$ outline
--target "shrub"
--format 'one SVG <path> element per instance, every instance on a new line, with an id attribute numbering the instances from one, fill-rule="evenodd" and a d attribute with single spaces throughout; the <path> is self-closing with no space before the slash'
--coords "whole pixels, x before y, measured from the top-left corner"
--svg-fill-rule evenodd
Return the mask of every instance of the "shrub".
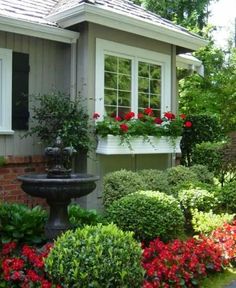
<path id="1" fill-rule="evenodd" d="M 144 188 L 142 189 L 147 190 L 158 191 L 163 192 L 168 194 L 170 192 L 170 188 L 167 180 L 166 173 L 163 171 L 158 170 L 154 169 L 146 169 L 142 170 L 139 170 L 137 173 L 141 178 L 143 182 Z"/>
<path id="2" fill-rule="evenodd" d="M 214 174 L 208 170 L 207 166 L 198 164 L 189 167 L 191 171 L 195 173 L 199 182 L 210 184 L 214 184 Z"/>
<path id="3" fill-rule="evenodd" d="M 2 263 L 0 270 L 0 286 L 5 288 L 12 287 L 10 288 L 25 287 L 40 287 L 63 288 L 59 285 L 54 285 L 49 279 L 44 269 L 44 264 L 43 260 L 48 254 L 53 244 L 47 244 L 40 248 L 31 247 L 24 244 L 22 247 L 18 246 L 16 242 L 10 242 L 3 245 L 0 256 Z"/>
<path id="4" fill-rule="evenodd" d="M 63 287 L 79 287 L 83 288 L 92 287 L 102 287 L 106 288 L 113 287 L 135 287 L 140 288 L 143 278 L 143 271 L 141 265 L 141 246 L 133 238 L 132 233 L 119 230 L 116 226 L 112 224 L 105 226 L 99 224 L 96 226 L 86 226 L 82 229 L 77 229 L 75 232 L 69 231 L 59 237 L 55 243 L 54 247 L 45 261 L 47 270 L 55 281 L 61 283 Z"/>
<path id="5" fill-rule="evenodd" d="M 192 209 L 197 209 L 200 211 L 206 211 L 206 212 L 215 207 L 216 205 L 215 194 L 211 193 L 206 190 L 199 188 L 195 188 L 193 189 L 183 190 L 179 191 L 178 198 L 184 213 L 185 217 L 185 227 L 188 232 L 192 232 L 193 231 L 192 222 Z"/>
<path id="6" fill-rule="evenodd" d="M 111 206 L 112 202 L 121 198 L 126 195 L 133 193 L 139 190 L 143 189 L 143 182 L 141 178 L 137 173 L 123 169 L 122 170 L 109 173 L 104 177 L 103 198 L 103 203 L 106 209 L 110 204 Z"/>
<path id="7" fill-rule="evenodd" d="M 68 206 L 68 208 L 69 220 L 73 227 L 78 228 L 78 227 L 82 227 L 86 225 L 95 225 L 103 222 L 103 220 L 102 216 L 98 214 L 95 210 L 87 210 L 82 208 L 77 204 L 72 204 Z"/>
<path id="8" fill-rule="evenodd" d="M 222 211 L 226 211 L 230 213 L 236 213 L 236 181 L 231 182 L 227 183 L 219 190 L 218 197 L 220 205 L 220 210 Z"/>
<path id="9" fill-rule="evenodd" d="M 169 167 L 166 171 L 167 175 L 167 180 L 170 186 L 175 186 L 180 183 L 187 181 L 196 181 L 198 180 L 196 174 L 191 170 L 187 167 L 179 165 L 178 166 L 170 168 Z"/>
<path id="10" fill-rule="evenodd" d="M 188 115 L 186 121 L 192 122 L 192 128 L 185 128 L 182 136 L 181 145 L 182 156 L 181 157 L 181 164 L 185 166 L 189 166 L 193 164 L 192 161 L 192 156 L 193 150 L 196 145 L 200 143 L 209 141 L 210 142 L 218 141 L 222 140 L 223 136 L 222 126 L 217 118 L 213 116 L 209 115 Z M 205 163 L 200 163 L 203 164 Z"/>
<path id="11" fill-rule="evenodd" d="M 230 223 L 233 221 L 235 214 L 229 214 L 225 213 L 219 214 L 214 214 L 211 209 L 209 212 L 205 212 L 199 211 L 195 209 L 191 211 L 192 213 L 192 225 L 195 232 L 199 233 L 208 234 L 219 227 L 220 227 L 225 223 Z"/>
<path id="12" fill-rule="evenodd" d="M 222 251 L 214 241 L 203 237 L 197 239 L 191 238 L 185 241 L 176 240 L 165 245 L 161 240 L 157 239 L 150 243 L 149 247 L 145 248 L 143 252 L 143 266 L 146 271 L 145 280 L 143 288 L 158 287 L 199 287 L 199 280 L 207 276 L 207 272 L 212 272 L 221 271 L 224 264 L 228 264 L 226 260 L 222 258 Z"/>
<path id="13" fill-rule="evenodd" d="M 44 241 L 44 227 L 47 216 L 47 212 L 43 210 L 39 205 L 31 209 L 24 205 L 20 204 L 14 204 L 2 203 L 0 206 L 0 232 L 1 242 L 4 243 L 11 242 L 9 241 L 24 242 L 30 244 L 40 243 Z"/>
<path id="14" fill-rule="evenodd" d="M 140 191 L 129 195 L 128 195 L 114 202 L 107 210 L 107 214 L 106 215 L 109 220 L 113 222 L 124 231 L 133 231 L 137 240 L 148 241 L 158 236 L 159 237 L 164 240 L 168 240 L 180 235 L 183 231 L 184 218 L 178 202 L 172 197 L 160 192 L 150 191 Z"/>

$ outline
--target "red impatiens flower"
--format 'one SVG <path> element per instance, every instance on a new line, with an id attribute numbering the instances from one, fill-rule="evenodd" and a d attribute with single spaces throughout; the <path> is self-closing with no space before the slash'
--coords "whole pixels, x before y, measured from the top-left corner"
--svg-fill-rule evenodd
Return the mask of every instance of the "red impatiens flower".
<path id="1" fill-rule="evenodd" d="M 154 120 L 155 123 L 157 124 L 161 124 L 163 121 L 160 117 L 156 117 Z"/>
<path id="2" fill-rule="evenodd" d="M 187 121 L 184 123 L 184 127 L 189 128 L 193 127 L 192 126 L 192 122 L 191 121 Z"/>
<path id="3" fill-rule="evenodd" d="M 139 118 L 137 119 L 141 119 L 145 116 L 144 115 L 143 113 L 138 113 L 137 117 Z"/>
<path id="4" fill-rule="evenodd" d="M 124 132 L 128 132 L 128 125 L 124 123 L 120 125 L 120 129 Z"/>
<path id="5" fill-rule="evenodd" d="M 164 118 L 165 116 L 168 120 L 172 120 L 175 119 L 175 114 L 174 114 L 170 112 L 165 112 L 164 114 Z"/>
<path id="6" fill-rule="evenodd" d="M 144 111 L 145 114 L 150 116 L 153 115 L 153 109 L 151 108 L 145 108 Z"/>
<path id="7" fill-rule="evenodd" d="M 96 112 L 94 112 L 93 117 L 93 119 L 98 119 L 100 116 L 100 114 Z"/>
<path id="8" fill-rule="evenodd" d="M 134 116 L 135 118 L 135 113 L 133 112 L 129 112 L 125 115 L 124 119 L 125 117 L 125 120 L 129 120 L 133 118 Z"/>
<path id="9" fill-rule="evenodd" d="M 119 121 L 118 122 L 122 121 L 122 118 L 120 116 L 116 116 L 115 119 L 115 121 Z"/>

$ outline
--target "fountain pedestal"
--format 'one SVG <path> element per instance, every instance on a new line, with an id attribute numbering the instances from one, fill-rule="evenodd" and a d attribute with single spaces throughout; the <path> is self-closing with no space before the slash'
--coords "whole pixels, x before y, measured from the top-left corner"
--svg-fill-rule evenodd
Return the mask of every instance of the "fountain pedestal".
<path id="1" fill-rule="evenodd" d="M 23 191 L 31 196 L 46 199 L 50 209 L 49 213 L 49 217 L 45 227 L 45 235 L 47 239 L 52 240 L 70 228 L 69 218 L 67 209 L 72 198 L 78 198 L 86 195 L 92 192 L 96 187 L 96 182 L 100 177 L 88 174 L 71 174 L 70 170 L 64 168 L 62 159 L 72 153 L 70 147 L 64 149 L 60 139 L 57 139 L 54 146 L 46 148 L 46 155 L 51 157 L 51 163 L 53 163 L 47 174 L 29 174 L 17 177 L 22 182 L 21 186 Z"/>

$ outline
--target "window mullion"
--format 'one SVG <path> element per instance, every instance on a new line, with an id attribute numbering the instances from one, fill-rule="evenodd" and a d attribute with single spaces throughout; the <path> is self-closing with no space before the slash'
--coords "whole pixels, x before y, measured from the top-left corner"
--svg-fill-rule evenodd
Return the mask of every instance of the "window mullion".
<path id="1" fill-rule="evenodd" d="M 137 116 L 138 110 L 138 57 L 134 57 L 133 61 L 132 62 L 132 101 L 131 111 L 133 111 Z"/>

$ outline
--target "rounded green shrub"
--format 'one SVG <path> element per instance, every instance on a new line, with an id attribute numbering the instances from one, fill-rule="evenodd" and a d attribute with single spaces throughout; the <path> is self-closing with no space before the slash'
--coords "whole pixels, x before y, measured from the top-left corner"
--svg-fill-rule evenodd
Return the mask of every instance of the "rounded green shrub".
<path id="1" fill-rule="evenodd" d="M 191 170 L 187 167 L 181 165 L 177 165 L 179 166 L 169 168 L 166 170 L 167 176 L 167 180 L 169 184 L 169 185 L 174 186 L 182 182 L 189 181 L 198 181 L 196 174 Z"/>
<path id="2" fill-rule="evenodd" d="M 86 226 L 82 229 L 78 229 L 74 231 L 68 231 L 57 239 L 53 248 L 45 261 L 46 270 L 51 276 L 55 283 L 60 283 L 63 287 L 94 288 L 101 288 L 128 287 L 141 288 L 143 279 L 143 270 L 141 266 L 141 255 L 142 253 L 140 244 L 135 241 L 131 232 L 124 232 L 119 229 L 113 224 L 105 226 L 99 224 L 96 226 Z"/>
<path id="3" fill-rule="evenodd" d="M 106 215 L 108 219 L 116 224 L 120 228 L 125 231 L 133 231 L 136 239 L 143 241 L 149 241 L 159 236 L 164 241 L 174 238 L 183 233 L 184 217 L 178 202 L 175 198 L 164 193 L 153 191 L 138 191 L 138 192 L 128 195 L 114 202 L 107 210 L 107 214 Z"/>
<path id="4" fill-rule="evenodd" d="M 208 170 L 207 166 L 198 164 L 191 166 L 190 169 L 193 173 L 194 172 L 197 177 L 198 181 L 209 184 L 214 184 L 214 174 Z"/>
<path id="5" fill-rule="evenodd" d="M 103 203 L 105 208 L 106 208 L 113 203 L 112 202 L 121 198 L 126 195 L 133 193 L 139 190 L 142 190 L 144 185 L 142 180 L 141 178 L 137 173 L 123 169 L 121 170 L 109 173 L 104 177 L 103 192 Z"/>
<path id="6" fill-rule="evenodd" d="M 168 194 L 170 192 L 170 188 L 167 180 L 166 173 L 163 171 L 162 171 L 155 169 L 145 169 L 137 171 L 138 175 L 140 175 L 144 184 L 144 186 L 143 190 L 147 190 L 158 191 L 163 192 Z"/>
<path id="7" fill-rule="evenodd" d="M 220 208 L 221 211 L 225 211 L 231 213 L 236 213 L 236 181 L 231 182 L 227 183 L 219 190 L 218 195 L 219 202 Z"/>

